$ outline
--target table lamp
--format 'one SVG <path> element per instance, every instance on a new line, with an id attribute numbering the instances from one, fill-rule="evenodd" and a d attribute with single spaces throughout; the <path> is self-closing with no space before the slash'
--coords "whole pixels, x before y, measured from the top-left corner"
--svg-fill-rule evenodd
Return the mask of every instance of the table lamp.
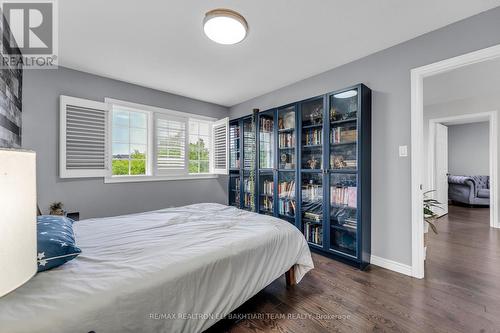
<path id="1" fill-rule="evenodd" d="M 36 255 L 37 251 L 36 218 L 36 156 L 35 152 L 5 149 L 0 149 L 0 280 L 0 297 L 21 286 L 37 273 Z"/>

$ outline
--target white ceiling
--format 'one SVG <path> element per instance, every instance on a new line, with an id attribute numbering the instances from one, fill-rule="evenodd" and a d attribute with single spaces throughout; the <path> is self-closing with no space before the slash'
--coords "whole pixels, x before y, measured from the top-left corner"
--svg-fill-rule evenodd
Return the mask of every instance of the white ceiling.
<path id="1" fill-rule="evenodd" d="M 500 93 L 500 59 L 496 59 L 467 66 L 445 73 L 425 78 L 424 83 L 424 104 L 425 106 L 478 97 L 487 96 Z"/>
<path id="2" fill-rule="evenodd" d="M 346 63 L 473 15 L 500 5 L 500 0 L 376 0 L 238 0 L 225 1 L 201 0 L 61 0 L 59 4 L 60 16 L 60 65 L 222 105 L 230 106 Z M 206 11 L 221 7 L 236 10 L 247 19 L 250 29 L 248 37 L 240 44 L 229 46 L 215 44 L 203 35 L 202 21 Z"/>

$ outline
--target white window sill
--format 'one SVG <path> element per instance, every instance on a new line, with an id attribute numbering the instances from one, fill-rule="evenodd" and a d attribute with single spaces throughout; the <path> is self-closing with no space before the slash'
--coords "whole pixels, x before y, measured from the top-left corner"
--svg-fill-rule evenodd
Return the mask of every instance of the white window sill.
<path id="1" fill-rule="evenodd" d="M 141 182 L 164 181 L 187 180 L 213 179 L 218 178 L 218 174 L 202 174 L 198 175 L 193 174 L 193 175 L 166 176 L 124 176 L 104 177 L 104 184 L 120 183 Z"/>

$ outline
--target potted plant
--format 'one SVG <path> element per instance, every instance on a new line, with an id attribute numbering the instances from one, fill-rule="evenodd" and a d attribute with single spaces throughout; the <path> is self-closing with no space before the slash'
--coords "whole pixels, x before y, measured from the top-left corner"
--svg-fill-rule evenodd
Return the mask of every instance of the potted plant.
<path id="1" fill-rule="evenodd" d="M 424 193 L 423 206 L 424 220 L 426 224 L 424 234 L 424 253 L 427 254 L 428 240 L 428 236 L 427 236 L 429 227 L 436 235 L 438 232 L 435 222 L 436 223 L 438 216 L 432 209 L 435 208 L 442 209 L 440 202 L 434 199 L 429 197 L 429 193 L 433 192 L 436 190 L 431 190 Z"/>
<path id="2" fill-rule="evenodd" d="M 432 230 L 435 234 L 439 234 L 436 226 L 435 223 L 438 216 L 432 209 L 435 208 L 442 209 L 441 204 L 440 202 L 434 199 L 429 197 L 429 193 L 431 193 L 435 191 L 436 190 L 431 190 L 424 193 L 423 207 L 424 219 L 424 220 Z"/>
<path id="3" fill-rule="evenodd" d="M 55 202 L 50 205 L 50 215 L 56 215 L 63 216 L 64 214 L 63 206 L 62 202 Z"/>

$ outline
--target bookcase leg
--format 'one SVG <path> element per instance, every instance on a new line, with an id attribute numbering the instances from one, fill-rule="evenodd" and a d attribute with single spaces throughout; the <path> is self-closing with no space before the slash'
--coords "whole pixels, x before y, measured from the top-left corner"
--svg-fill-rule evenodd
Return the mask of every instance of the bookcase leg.
<path id="1" fill-rule="evenodd" d="M 292 286 L 296 284 L 295 271 L 295 265 L 294 265 L 285 273 L 286 283 L 287 286 Z"/>

